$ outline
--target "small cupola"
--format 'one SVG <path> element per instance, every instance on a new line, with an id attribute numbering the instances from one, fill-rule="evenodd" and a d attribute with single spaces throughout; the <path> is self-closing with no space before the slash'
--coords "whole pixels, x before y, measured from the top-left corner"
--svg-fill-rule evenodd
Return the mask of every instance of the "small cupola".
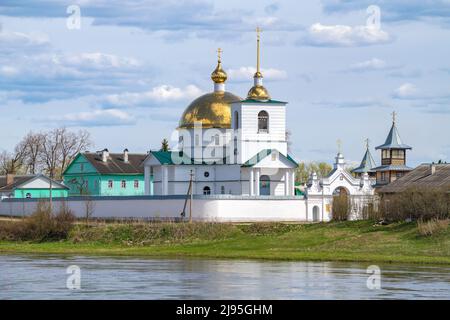
<path id="1" fill-rule="evenodd" d="M 129 161 L 129 151 L 126 147 L 126 149 L 124 149 L 123 154 L 123 159 L 124 163 L 128 163 Z"/>
<path id="2" fill-rule="evenodd" d="M 270 96 L 267 90 L 263 85 L 263 76 L 261 71 L 260 70 L 260 34 L 261 30 L 262 29 L 258 28 L 256 29 L 257 35 L 257 66 L 256 71 L 254 75 L 254 85 L 249 91 L 247 97 L 247 99 L 258 100 L 270 100 Z"/>

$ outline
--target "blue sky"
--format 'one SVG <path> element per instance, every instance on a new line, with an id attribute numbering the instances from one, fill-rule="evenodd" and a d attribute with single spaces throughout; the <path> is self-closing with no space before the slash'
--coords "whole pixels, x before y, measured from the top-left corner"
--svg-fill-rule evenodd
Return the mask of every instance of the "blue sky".
<path id="1" fill-rule="evenodd" d="M 292 134 L 292 155 L 299 160 L 332 161 L 337 149 L 335 140 L 342 139 L 344 153 L 348 161 L 358 162 L 364 153 L 364 140 L 369 137 L 372 147 L 383 143 L 390 127 L 392 110 L 397 112 L 398 126 L 402 139 L 413 148 L 408 157 L 409 165 L 450 159 L 450 0 L 391 0 L 381 1 L 332 0 L 312 1 L 206 1 L 142 0 L 131 1 L 81 0 L 59 1 L 55 0 L 33 1 L 2 0 L 0 6 L 0 124 L 1 130 L 0 149 L 12 150 L 17 141 L 30 130 L 42 130 L 64 125 L 75 129 L 84 128 L 91 132 L 97 150 L 105 147 L 119 152 L 126 147 L 133 152 L 142 152 L 159 147 L 162 138 L 170 137 L 184 109 L 196 96 L 212 90 L 210 75 L 215 66 L 217 47 L 223 48 L 223 65 L 229 75 L 226 89 L 244 98 L 252 83 L 252 74 L 255 63 L 255 26 L 262 27 L 262 64 L 266 86 L 274 99 L 289 101 L 287 125 Z M 81 29 L 67 28 L 67 7 L 77 4 L 81 10 Z M 367 25 L 374 11 L 366 8 L 372 5 L 380 7 L 380 28 Z M 372 149 L 375 158 L 379 163 L 379 154 Z"/>

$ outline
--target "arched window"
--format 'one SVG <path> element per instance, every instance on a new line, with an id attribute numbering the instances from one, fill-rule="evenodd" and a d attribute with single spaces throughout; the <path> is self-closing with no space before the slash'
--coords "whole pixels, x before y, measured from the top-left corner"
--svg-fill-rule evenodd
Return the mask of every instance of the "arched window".
<path id="1" fill-rule="evenodd" d="M 238 129 L 239 127 L 239 115 L 238 111 L 235 111 L 234 116 L 234 129 Z"/>
<path id="2" fill-rule="evenodd" d="M 270 177 L 266 175 L 262 175 L 260 178 L 260 195 L 270 195 Z"/>
<path id="3" fill-rule="evenodd" d="M 225 194 L 225 186 L 221 186 L 221 194 Z"/>
<path id="4" fill-rule="evenodd" d="M 269 116 L 267 112 L 263 110 L 258 113 L 258 133 L 266 133 L 268 132 L 268 128 Z"/>
<path id="5" fill-rule="evenodd" d="M 205 195 L 209 195 L 211 194 L 211 190 L 210 187 L 206 186 L 203 188 L 203 194 Z"/>

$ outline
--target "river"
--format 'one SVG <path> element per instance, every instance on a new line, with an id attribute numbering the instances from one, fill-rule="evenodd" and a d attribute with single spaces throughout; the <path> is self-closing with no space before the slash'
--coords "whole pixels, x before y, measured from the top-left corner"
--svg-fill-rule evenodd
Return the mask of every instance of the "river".
<path id="1" fill-rule="evenodd" d="M 89 257 L 79 256 L 0 255 L 0 299 L 450 299 L 450 266 L 427 266 L 379 264 L 380 278 L 377 267 L 372 267 L 373 272 L 367 273 L 368 263 L 304 262 L 285 262 L 238 260 L 182 259 L 162 259 Z"/>

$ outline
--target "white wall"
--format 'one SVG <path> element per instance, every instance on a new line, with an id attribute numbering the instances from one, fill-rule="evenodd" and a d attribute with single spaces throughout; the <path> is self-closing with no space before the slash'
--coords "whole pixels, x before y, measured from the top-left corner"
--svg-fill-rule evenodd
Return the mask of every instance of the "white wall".
<path id="1" fill-rule="evenodd" d="M 270 199 L 234 197 L 226 196 L 227 200 L 220 197 L 197 197 L 193 203 L 193 220 L 224 221 L 306 221 L 306 205 L 304 199 Z M 93 218 L 143 218 L 172 219 L 179 218 L 185 201 L 182 197 L 143 197 L 121 197 L 92 197 L 97 200 L 93 201 L 94 211 Z M 37 201 L 29 198 L 22 201 L 5 200 L 0 202 L 0 215 L 22 216 L 31 214 L 35 209 Z M 86 201 L 70 199 L 66 202 L 70 209 L 80 218 L 85 215 Z M 56 209 L 61 203 L 56 199 L 54 205 Z M 188 208 L 185 215 L 189 215 Z"/>

